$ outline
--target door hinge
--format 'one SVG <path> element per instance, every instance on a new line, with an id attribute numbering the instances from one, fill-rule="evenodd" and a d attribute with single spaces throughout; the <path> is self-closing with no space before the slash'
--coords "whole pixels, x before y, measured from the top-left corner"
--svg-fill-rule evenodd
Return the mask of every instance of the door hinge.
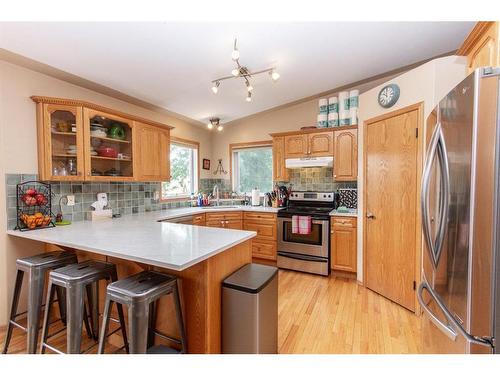
<path id="1" fill-rule="evenodd" d="M 415 128 L 415 133 L 417 139 L 418 137 L 418 128 Z"/>
<path id="2" fill-rule="evenodd" d="M 413 281 L 413 290 L 416 290 L 416 281 Z"/>

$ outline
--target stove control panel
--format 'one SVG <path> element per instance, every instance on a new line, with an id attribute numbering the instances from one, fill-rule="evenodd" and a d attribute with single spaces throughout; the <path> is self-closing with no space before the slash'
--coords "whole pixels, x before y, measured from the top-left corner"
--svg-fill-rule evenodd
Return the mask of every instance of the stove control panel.
<path id="1" fill-rule="evenodd" d="M 314 201 L 333 202 L 334 200 L 334 193 L 332 192 L 292 192 L 289 197 L 290 200 L 309 201 Z"/>

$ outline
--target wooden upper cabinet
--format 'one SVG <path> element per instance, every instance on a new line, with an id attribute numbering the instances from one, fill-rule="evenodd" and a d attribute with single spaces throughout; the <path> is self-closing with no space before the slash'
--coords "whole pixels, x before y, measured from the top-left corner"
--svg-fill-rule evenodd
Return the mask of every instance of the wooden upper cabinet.
<path id="1" fill-rule="evenodd" d="M 331 132 L 318 133 L 308 134 L 308 141 L 309 147 L 308 152 L 310 156 L 333 156 L 333 131 Z"/>
<path id="2" fill-rule="evenodd" d="M 166 181 L 170 180 L 170 142 L 169 129 L 162 129 L 158 127 L 136 122 L 134 124 L 134 131 L 136 139 L 134 154 L 137 155 L 135 159 L 135 167 L 137 180 L 144 181 Z"/>
<path id="3" fill-rule="evenodd" d="M 476 68 L 488 66 L 500 66 L 499 29 L 498 22 L 478 22 L 457 52 L 458 55 L 467 56 L 467 67 L 469 73 L 476 69 Z"/>
<path id="4" fill-rule="evenodd" d="M 133 127 L 133 121 L 129 119 L 109 113 L 88 108 L 84 108 L 83 113 L 83 121 L 85 138 L 84 149 L 86 163 L 86 179 L 93 181 L 130 181 L 134 180 L 133 149 L 134 136 Z"/>
<path id="5" fill-rule="evenodd" d="M 290 135 L 284 137 L 285 149 L 285 158 L 295 158 L 306 157 L 308 153 L 308 138 L 307 134 L 301 134 L 297 135 Z"/>
<path id="6" fill-rule="evenodd" d="M 51 104 L 37 103 L 38 135 L 38 154 L 39 176 L 41 180 L 54 181 L 75 181 L 82 180 L 84 175 L 84 135 L 82 123 L 82 107 L 58 104 Z"/>
<path id="7" fill-rule="evenodd" d="M 346 272 L 357 272 L 357 239 L 356 218 L 346 217 L 332 217 L 331 222 L 331 269 Z"/>
<path id="8" fill-rule="evenodd" d="M 324 132 L 317 132 L 292 135 L 288 135 L 284 137 L 285 141 L 285 158 L 317 157 L 324 156 L 333 156 L 333 131 L 326 131 Z"/>
<path id="9" fill-rule="evenodd" d="M 333 166 L 334 164 L 333 172 L 335 181 L 356 181 L 358 173 L 357 170 L 358 161 L 357 142 L 357 129 L 347 129 L 345 130 L 336 130 L 334 133 L 334 159 Z"/>
<path id="10" fill-rule="evenodd" d="M 289 179 L 288 171 L 285 166 L 285 137 L 273 137 L 273 181 L 288 181 Z"/>

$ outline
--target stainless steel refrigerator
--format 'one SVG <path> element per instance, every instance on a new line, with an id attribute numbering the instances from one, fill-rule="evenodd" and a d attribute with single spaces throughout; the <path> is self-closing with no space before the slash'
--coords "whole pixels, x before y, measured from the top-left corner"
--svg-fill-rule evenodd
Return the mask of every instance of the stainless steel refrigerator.
<path id="1" fill-rule="evenodd" d="M 499 238 L 500 232 L 499 187 L 500 161 L 499 83 L 500 69 L 482 68 L 473 72 L 442 99 L 429 116 L 426 125 L 426 154 L 422 182 L 422 220 L 424 244 L 422 267 L 422 282 L 418 290 L 418 298 L 424 313 L 422 324 L 423 348 L 426 353 L 500 353 L 500 349 L 494 345 L 500 334 L 500 259 Z"/>

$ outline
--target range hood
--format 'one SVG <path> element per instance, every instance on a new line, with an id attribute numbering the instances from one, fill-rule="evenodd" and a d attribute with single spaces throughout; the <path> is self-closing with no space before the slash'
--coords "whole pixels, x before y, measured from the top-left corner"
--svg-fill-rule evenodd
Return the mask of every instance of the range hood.
<path id="1" fill-rule="evenodd" d="M 285 159 L 285 167 L 291 169 L 297 168 L 320 167 L 333 167 L 333 157 L 321 157 L 299 158 Z"/>

